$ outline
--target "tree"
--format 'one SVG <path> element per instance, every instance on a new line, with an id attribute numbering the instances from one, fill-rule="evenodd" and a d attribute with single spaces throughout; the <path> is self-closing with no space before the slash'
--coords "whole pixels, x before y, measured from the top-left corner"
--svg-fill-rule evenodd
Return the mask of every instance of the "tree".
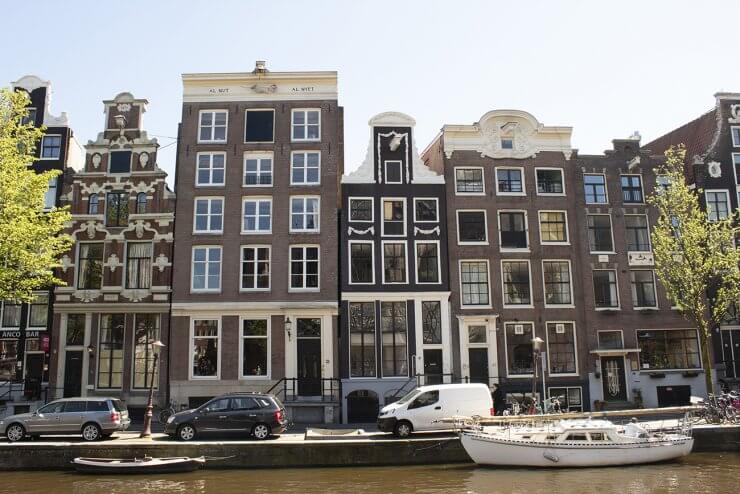
<path id="1" fill-rule="evenodd" d="M 19 302 L 29 302 L 33 300 L 33 291 L 64 283 L 54 275 L 53 268 L 60 266 L 58 258 L 72 246 L 71 236 L 59 234 L 71 217 L 66 207 L 44 211 L 46 194 L 50 180 L 60 174 L 58 170 L 36 173 L 29 165 L 34 162 L 35 149 L 43 134 L 43 129 L 34 128 L 32 123 L 24 123 L 29 99 L 27 93 L 3 88 L 0 92 L 0 300 L 11 300 Z"/>
<path id="2" fill-rule="evenodd" d="M 667 292 L 668 297 L 687 319 L 693 323 L 699 332 L 702 365 L 705 371 L 707 392 L 714 393 L 710 355 L 711 331 L 720 325 L 728 313 L 740 300 L 740 248 L 735 248 L 734 241 L 740 230 L 737 226 L 736 214 L 730 214 L 728 218 L 710 222 L 707 212 L 701 208 L 699 197 L 703 192 L 688 185 L 685 180 L 684 169 L 685 148 L 681 145 L 665 151 L 666 161 L 656 168 L 656 174 L 665 178 L 664 186 L 658 186 L 647 201 L 658 210 L 659 217 L 651 236 L 657 275 Z"/>

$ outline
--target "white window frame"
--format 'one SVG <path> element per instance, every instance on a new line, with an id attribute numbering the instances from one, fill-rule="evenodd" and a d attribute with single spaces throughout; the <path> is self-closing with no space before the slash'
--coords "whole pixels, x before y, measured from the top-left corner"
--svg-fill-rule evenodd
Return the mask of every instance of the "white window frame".
<path id="1" fill-rule="evenodd" d="M 310 195 L 298 195 L 292 196 L 292 194 L 289 198 L 289 233 L 319 233 L 320 231 L 321 203 L 320 196 Z M 310 213 L 307 213 L 305 207 L 308 199 L 316 200 L 317 204 L 317 209 L 315 214 L 316 220 L 316 229 L 309 229 L 305 228 L 305 220 Z M 303 204 L 303 213 L 301 213 L 304 220 L 303 223 L 303 228 L 297 229 L 293 229 L 293 207 L 292 209 L 293 200 L 301 200 Z"/>
<path id="2" fill-rule="evenodd" d="M 404 285 L 409 283 L 409 268 L 408 243 L 404 238 L 403 240 L 399 239 L 398 240 L 392 239 L 394 240 L 381 240 L 381 280 L 383 285 Z M 404 259 L 405 267 L 404 271 L 405 277 L 403 282 L 387 282 L 385 278 L 385 255 L 384 246 L 389 243 L 392 244 L 403 244 L 404 248 Z"/>
<path id="3" fill-rule="evenodd" d="M 572 268 L 572 262 L 568 259 L 542 259 L 541 263 L 542 271 L 542 281 L 544 304 L 545 308 L 575 308 Z M 547 298 L 545 276 L 545 262 L 564 262 L 568 263 L 570 296 L 571 304 L 547 304 Z"/>
<path id="4" fill-rule="evenodd" d="M 202 245 L 198 244 L 191 247 L 190 284 L 190 293 L 219 293 L 221 292 L 223 277 L 223 265 L 224 261 L 223 254 L 223 246 L 219 245 Z M 194 288 L 194 255 L 196 249 L 206 249 L 206 271 L 205 269 L 206 287 L 208 283 L 208 259 L 211 249 L 219 249 L 221 252 L 219 266 L 219 284 L 218 288 L 212 289 L 206 288 L 198 289 Z"/>
<path id="5" fill-rule="evenodd" d="M 730 132 L 731 134 L 733 147 L 740 147 L 740 126 L 731 126 L 730 128 Z M 736 135 L 738 136 L 738 139 L 735 139 Z"/>
<path id="6" fill-rule="evenodd" d="M 239 292 L 269 292 L 271 289 L 271 281 L 273 272 L 272 263 L 272 246 L 269 244 L 249 244 L 245 245 L 241 245 L 239 253 L 240 253 L 239 262 L 240 267 L 239 276 Z M 245 249 L 252 249 L 255 253 L 255 269 L 259 262 L 257 256 L 257 249 L 266 248 L 268 251 L 269 259 L 268 263 L 269 269 L 268 284 L 268 288 L 260 288 L 256 287 L 250 288 L 246 288 L 243 286 L 244 262 L 243 254 Z M 257 276 L 255 271 L 255 285 Z"/>
<path id="7" fill-rule="evenodd" d="M 348 322 L 347 326 L 348 340 L 350 340 L 350 352 L 348 358 L 348 362 L 350 367 L 349 376 L 349 380 L 365 381 L 381 379 L 377 375 L 377 366 L 379 353 L 378 346 L 374 338 L 372 345 L 376 365 L 375 376 L 352 376 L 351 367 L 352 362 L 351 345 L 351 328 L 350 305 L 354 303 L 373 303 L 374 325 L 375 331 L 374 336 L 376 336 L 379 329 L 376 310 L 380 308 L 376 300 L 366 301 L 349 301 L 347 307 L 347 314 Z"/>
<path id="8" fill-rule="evenodd" d="M 539 196 L 548 196 L 559 197 L 566 196 L 566 191 L 565 174 L 563 168 L 555 167 L 534 167 L 535 175 L 535 194 Z M 537 172 L 541 170 L 546 171 L 553 171 L 551 170 L 559 171 L 561 175 L 561 182 L 563 193 L 540 193 L 538 187 Z"/>
<path id="9" fill-rule="evenodd" d="M 374 249 L 375 243 L 373 240 L 349 240 L 348 243 L 348 282 L 349 285 L 375 285 L 375 253 Z M 352 244 L 371 244 L 371 282 L 352 282 Z"/>
<path id="10" fill-rule="evenodd" d="M 483 209 L 455 209 L 455 216 L 457 239 L 457 245 L 489 245 L 489 237 L 487 215 L 487 210 Z M 482 212 L 484 217 L 484 221 L 485 241 L 480 242 L 474 241 L 462 241 L 460 234 L 460 228 L 459 213 L 463 212 L 461 213 L 473 212 L 477 213 Z"/>
<path id="11" fill-rule="evenodd" d="M 241 213 L 241 234 L 246 235 L 267 235 L 272 234 L 273 219 L 274 215 L 273 201 L 271 196 L 243 196 L 241 202 L 242 202 Z M 269 230 L 249 230 L 245 229 L 245 215 L 246 203 L 251 201 L 256 202 L 255 215 L 255 226 L 257 227 L 259 223 L 259 204 L 266 201 L 270 203 L 270 225 Z"/>
<path id="12" fill-rule="evenodd" d="M 414 217 L 414 223 L 440 223 L 439 199 L 435 197 L 416 197 L 413 199 Z M 436 216 L 436 220 L 421 220 L 417 219 L 416 214 L 416 207 L 417 201 L 435 201 Z"/>
<path id="13" fill-rule="evenodd" d="M 579 359 L 577 335 L 576 321 L 570 320 L 549 320 L 544 323 L 545 340 L 546 344 L 545 348 L 547 352 L 546 358 L 547 362 L 547 372 L 549 376 L 556 377 L 574 377 L 579 376 Z M 575 363 L 575 373 L 550 373 L 550 360 L 551 354 L 549 346 L 549 337 L 548 324 L 572 324 L 573 344 Z"/>
<path id="14" fill-rule="evenodd" d="M 648 215 L 645 213 L 633 214 L 629 213 L 623 215 L 623 220 L 625 224 L 625 238 L 626 236 L 626 217 L 629 216 L 636 216 L 634 217 L 640 216 L 645 218 L 646 222 L 647 234 L 648 246 L 648 250 L 644 251 L 635 251 L 629 250 L 628 245 L 627 246 L 627 252 L 652 252 L 652 248 L 651 231 L 649 219 Z M 628 242 L 628 238 L 627 240 L 626 245 Z"/>
<path id="15" fill-rule="evenodd" d="M 500 260 L 501 285 L 502 293 L 502 307 L 510 309 L 521 309 L 534 308 L 534 298 L 532 278 L 532 270 L 531 261 L 528 259 L 523 259 L 509 258 Z M 503 265 L 508 262 L 526 262 L 528 266 L 529 289 L 530 295 L 530 304 L 506 304 L 506 296 Z"/>
<path id="16" fill-rule="evenodd" d="M 460 303 L 460 309 L 488 309 L 492 308 L 492 298 L 490 264 L 489 259 L 460 259 L 458 262 L 458 276 Z M 482 262 L 486 264 L 486 269 L 488 292 L 488 303 L 485 305 L 465 305 L 463 301 L 462 268 L 462 262 Z"/>
<path id="17" fill-rule="evenodd" d="M 222 361 L 222 335 L 223 331 L 222 320 L 221 316 L 209 316 L 204 315 L 203 317 L 193 315 L 190 316 L 189 331 L 189 342 L 188 340 L 189 351 L 188 372 L 189 380 L 195 381 L 208 380 L 220 380 Z M 196 320 L 217 321 L 218 335 L 216 339 L 218 347 L 217 350 L 217 371 L 215 376 L 194 376 L 193 371 L 194 343 L 194 324 Z"/>
<path id="18" fill-rule="evenodd" d="M 727 207 L 727 214 L 726 218 L 732 216 L 733 212 L 731 208 L 730 195 L 728 189 L 706 189 L 704 192 L 704 200 L 707 211 L 707 217 L 710 222 L 721 221 L 724 219 L 719 217 L 717 220 L 709 219 L 710 212 L 708 205 L 707 194 L 712 193 L 723 193 L 725 196 L 725 203 Z"/>
<path id="19" fill-rule="evenodd" d="M 518 378 L 530 379 L 533 377 L 533 373 L 525 374 L 510 374 L 508 364 L 508 343 L 506 326 L 509 325 L 513 326 L 516 324 L 531 325 L 532 331 L 532 339 L 537 338 L 537 331 L 535 321 L 505 321 L 502 325 L 504 336 L 504 343 L 505 365 L 506 377 L 512 379 L 520 379 Z"/>
<path id="20" fill-rule="evenodd" d="M 586 235 L 586 240 L 589 244 L 589 253 L 595 255 L 611 255 L 616 254 L 615 244 L 614 239 L 614 229 L 612 220 L 611 213 L 588 213 L 587 211 L 586 218 Z M 588 237 L 588 232 L 589 228 L 588 223 L 588 216 L 608 216 L 609 218 L 611 239 L 612 249 L 611 251 L 594 251 L 590 250 L 590 243 Z"/>
<path id="21" fill-rule="evenodd" d="M 384 160 L 383 167 L 384 172 L 383 179 L 384 184 L 404 184 L 403 175 L 404 170 L 403 167 L 403 160 Z M 392 182 L 388 180 L 388 163 L 396 164 L 396 162 L 399 166 L 399 174 L 400 178 L 399 181 L 394 181 Z"/>
<path id="22" fill-rule="evenodd" d="M 62 155 L 62 151 L 63 139 L 61 134 L 46 134 L 42 136 L 41 142 L 39 148 L 39 160 L 57 160 L 61 159 Z M 44 143 L 46 139 L 53 137 L 58 137 L 60 142 L 59 143 L 59 155 L 55 157 L 43 157 Z"/>
<path id="23" fill-rule="evenodd" d="M 402 197 L 380 197 L 381 207 L 380 215 L 381 229 L 381 236 L 385 237 L 398 238 L 405 237 L 407 236 L 408 220 L 407 202 L 406 198 Z M 403 234 L 385 234 L 384 203 L 387 201 L 402 201 L 403 203 L 404 218 L 403 223 Z"/>
<path id="24" fill-rule="evenodd" d="M 225 198 L 222 196 L 196 196 L 193 201 L 194 208 L 193 211 L 193 234 L 211 234 L 216 235 L 223 234 L 223 230 L 225 214 Z M 208 221 L 208 229 L 204 230 L 197 230 L 197 207 L 198 201 L 204 201 L 202 200 L 208 201 L 208 211 L 207 215 Z M 217 230 L 211 229 L 211 219 L 214 215 L 212 212 L 212 204 L 216 201 L 221 201 L 221 229 Z"/>
<path id="25" fill-rule="evenodd" d="M 596 306 L 595 293 L 594 294 L 594 311 L 612 311 L 621 310 L 621 297 L 619 291 L 619 274 L 617 269 L 609 268 L 604 269 L 596 268 L 592 269 L 591 285 L 591 289 L 594 290 L 593 277 L 593 273 L 596 271 L 610 271 L 614 272 L 615 276 L 615 291 L 617 300 L 617 305 L 609 307 L 600 307 Z"/>
<path id="26" fill-rule="evenodd" d="M 56 207 L 56 203 L 57 193 L 59 183 L 58 180 L 62 177 L 58 176 L 49 179 L 48 185 L 48 189 L 44 195 L 44 211 L 49 211 Z"/>
<path id="27" fill-rule="evenodd" d="M 291 123 L 290 132 L 291 142 L 320 142 L 321 140 L 322 129 L 321 108 L 293 108 L 291 111 Z M 309 138 L 307 137 L 302 139 L 294 138 L 294 127 L 301 124 L 295 124 L 295 114 L 298 112 L 304 112 L 305 119 L 305 123 L 302 124 L 305 130 L 305 135 L 308 136 L 308 123 L 307 112 L 314 111 L 318 113 L 318 138 Z"/>
<path id="28" fill-rule="evenodd" d="M 348 223 L 374 223 L 374 197 L 349 196 L 348 199 L 348 212 L 347 219 Z M 352 203 L 353 200 L 369 200 L 371 204 L 371 220 L 355 220 L 351 219 L 351 215 Z"/>
<path id="29" fill-rule="evenodd" d="M 652 276 L 653 289 L 653 293 L 655 301 L 655 306 L 637 306 L 633 305 L 633 310 L 640 311 L 655 311 L 660 310 L 660 305 L 658 296 L 657 285 L 655 270 L 650 268 L 644 269 L 634 267 L 628 270 L 630 286 L 630 296 L 632 299 L 632 281 L 631 276 L 632 272 L 637 271 L 649 271 Z"/>
<path id="30" fill-rule="evenodd" d="M 540 245 L 570 245 L 570 237 L 568 218 L 567 210 L 537 210 L 538 224 L 540 240 Z M 566 241 L 544 241 L 543 239 L 542 230 L 541 213 L 561 213 L 564 215 L 565 231 Z"/>
<path id="31" fill-rule="evenodd" d="M 624 334 L 622 329 L 611 329 L 607 330 L 596 330 L 597 336 L 596 342 L 597 348 L 601 348 L 599 345 L 599 334 L 601 333 L 612 332 L 619 332 L 621 341 L 621 345 L 620 349 L 624 349 L 625 348 L 624 339 Z"/>
<path id="32" fill-rule="evenodd" d="M 511 166 L 496 166 L 494 169 L 494 182 L 495 187 L 494 189 L 497 196 L 527 196 L 526 188 L 525 175 L 525 171 L 523 167 Z M 521 175 L 521 180 L 522 192 L 503 192 L 499 191 L 498 176 L 498 170 L 518 170 Z"/>
<path id="33" fill-rule="evenodd" d="M 645 368 L 642 366 L 641 351 L 638 355 L 638 359 L 639 371 L 641 374 L 655 372 L 659 372 L 663 373 L 670 372 L 691 372 L 702 371 L 704 364 L 702 361 L 702 344 L 698 329 L 689 327 L 675 327 L 671 328 L 637 328 L 634 330 L 635 340 L 637 348 L 641 349 L 638 336 L 638 332 L 643 331 L 693 331 L 696 337 L 697 344 L 697 348 L 699 355 L 699 367 L 693 368 L 662 369 L 650 368 Z"/>
<path id="34" fill-rule="evenodd" d="M 622 204 L 626 207 L 644 205 L 646 198 L 644 191 L 644 184 L 643 175 L 640 173 L 620 173 L 619 177 L 620 195 L 621 193 Z M 641 202 L 624 202 L 624 192 L 622 186 L 622 177 L 626 177 L 631 177 L 635 176 L 639 177 L 640 187 L 640 192 L 642 200 Z"/>
<path id="35" fill-rule="evenodd" d="M 740 173 L 738 173 L 738 169 L 740 166 L 740 153 L 731 153 L 731 160 L 733 176 L 735 177 L 735 182 L 736 186 L 740 186 Z"/>
<path id="36" fill-rule="evenodd" d="M 513 209 L 500 209 L 497 211 L 498 233 L 499 247 L 501 252 L 530 252 L 531 244 L 529 233 L 528 218 L 528 214 L 527 210 Z M 502 242 L 501 213 L 524 213 L 524 222 L 527 248 L 521 248 L 503 247 Z"/>
<path id="37" fill-rule="evenodd" d="M 240 316 L 239 321 L 239 380 L 250 381 L 260 381 L 271 380 L 271 375 L 272 367 L 271 362 L 272 358 L 271 318 L 269 314 L 262 316 Z M 266 320 L 266 336 L 267 341 L 266 350 L 266 363 L 267 367 L 265 376 L 247 376 L 244 372 L 244 339 L 263 339 L 266 337 L 257 336 L 244 336 L 244 329 L 243 322 L 246 320 Z"/>
<path id="38" fill-rule="evenodd" d="M 486 192 L 485 179 L 485 171 L 484 167 L 478 166 L 459 166 L 453 168 L 454 179 L 455 187 L 455 195 L 460 196 L 485 196 Z M 457 170 L 480 170 L 481 174 L 482 192 L 458 192 Z"/>
<path id="39" fill-rule="evenodd" d="M 414 243 L 414 256 L 415 276 L 415 280 L 416 284 L 425 285 L 438 285 L 442 284 L 441 257 L 441 249 L 439 240 L 415 240 Z M 437 268 L 438 282 L 423 282 L 419 281 L 419 276 L 418 253 L 417 245 L 421 244 L 435 244 L 437 247 Z"/>
<path id="40" fill-rule="evenodd" d="M 274 152 L 252 152 L 248 151 L 243 153 L 242 187 L 247 188 L 270 188 L 274 186 Z M 246 184 L 247 174 L 247 160 L 257 160 L 257 172 L 256 176 L 258 181 L 265 174 L 261 171 L 262 161 L 270 159 L 270 170 L 269 174 L 270 178 L 270 184 Z"/>
<path id="41" fill-rule="evenodd" d="M 275 109 L 271 108 L 246 108 L 244 111 L 244 119 L 243 142 L 245 144 L 251 143 L 256 144 L 269 144 L 275 142 L 275 130 L 276 126 Z M 246 141 L 246 129 L 248 116 L 248 112 L 272 112 L 273 116 L 272 141 Z"/>
<path id="42" fill-rule="evenodd" d="M 197 137 L 197 143 L 226 143 L 228 140 L 229 116 L 229 111 L 224 108 L 220 108 L 216 109 L 201 109 L 198 114 Z M 226 114 L 224 140 L 219 140 L 213 139 L 215 132 L 215 113 L 219 113 L 222 112 Z M 206 113 L 212 113 L 212 123 L 210 135 L 211 135 L 211 139 L 201 139 L 201 116 Z"/>
<path id="43" fill-rule="evenodd" d="M 200 152 L 196 153 L 195 170 L 195 188 L 208 187 L 221 187 L 225 186 L 226 176 L 226 165 L 227 157 L 225 152 L 211 151 L 213 152 Z M 219 183 L 213 182 L 213 158 L 217 155 L 223 156 L 224 164 L 223 173 L 224 177 L 223 182 Z M 201 156 L 209 156 L 209 165 L 208 169 L 209 173 L 209 183 L 201 183 L 199 180 L 199 171 L 201 170 L 199 167 Z"/>
<path id="44" fill-rule="evenodd" d="M 321 288 L 321 249 L 319 244 L 290 244 L 288 247 L 288 261 L 289 265 L 288 274 L 288 293 L 301 292 L 319 292 Z M 303 287 L 299 288 L 295 288 L 291 286 L 292 274 L 292 265 L 293 261 L 291 257 L 291 250 L 294 248 L 303 248 Z M 318 286 L 309 288 L 305 286 L 306 276 L 306 264 L 307 262 L 305 253 L 307 248 L 317 248 L 317 278 Z"/>
<path id="45" fill-rule="evenodd" d="M 322 153 L 318 150 L 297 150 L 291 151 L 290 158 L 290 186 L 306 186 L 321 185 L 321 169 Z M 308 162 L 307 158 L 309 154 L 314 154 L 318 155 L 318 167 L 317 182 L 311 182 L 307 181 Z M 293 180 L 294 162 L 294 157 L 298 154 L 304 155 L 304 182 L 296 182 Z"/>
<path id="46" fill-rule="evenodd" d="M 608 188 L 608 184 L 607 177 L 605 173 L 599 173 L 597 172 L 593 173 L 587 172 L 582 173 L 583 180 L 583 184 L 584 190 L 583 190 L 585 205 L 595 205 L 610 204 Z M 598 202 L 588 202 L 587 197 L 585 193 L 585 177 L 589 175 L 601 175 L 604 179 L 605 196 L 606 202 L 602 203 Z M 621 183 L 620 185 L 620 191 L 621 189 Z"/>

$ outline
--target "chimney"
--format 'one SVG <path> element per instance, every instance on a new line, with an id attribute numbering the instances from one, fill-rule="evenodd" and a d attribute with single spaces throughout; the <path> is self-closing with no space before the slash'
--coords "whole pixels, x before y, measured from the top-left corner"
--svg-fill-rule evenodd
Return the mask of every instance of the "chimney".
<path id="1" fill-rule="evenodd" d="M 261 73 L 265 73 L 269 71 L 266 68 L 266 62 L 263 60 L 257 60 L 255 63 L 255 68 L 253 72 L 254 73 L 256 74 Z"/>

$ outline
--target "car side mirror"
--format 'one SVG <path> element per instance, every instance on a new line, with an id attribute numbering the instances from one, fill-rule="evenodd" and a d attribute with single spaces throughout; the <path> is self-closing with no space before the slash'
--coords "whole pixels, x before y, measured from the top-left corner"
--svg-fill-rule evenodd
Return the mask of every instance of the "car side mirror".
<path id="1" fill-rule="evenodd" d="M 210 408 L 206 407 L 208 408 L 206 408 L 202 411 L 205 413 L 209 413 L 211 411 Z"/>

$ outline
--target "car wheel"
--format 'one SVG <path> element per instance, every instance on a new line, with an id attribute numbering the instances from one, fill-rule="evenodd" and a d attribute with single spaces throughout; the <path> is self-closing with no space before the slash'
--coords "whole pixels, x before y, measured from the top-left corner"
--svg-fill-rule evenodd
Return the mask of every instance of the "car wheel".
<path id="1" fill-rule="evenodd" d="M 267 439 L 271 434 L 271 429 L 269 425 L 263 423 L 259 423 L 254 425 L 251 432 L 253 437 L 256 439 L 261 440 Z"/>
<path id="2" fill-rule="evenodd" d="M 82 431 L 82 436 L 84 440 L 89 442 L 96 441 L 101 439 L 102 435 L 100 427 L 96 424 L 92 423 L 88 423 L 83 426 Z"/>
<path id="3" fill-rule="evenodd" d="M 25 428 L 21 424 L 15 423 L 9 426 L 6 430 L 6 436 L 9 442 L 16 442 L 25 439 L 26 433 Z"/>
<path id="4" fill-rule="evenodd" d="M 413 430 L 411 423 L 405 420 L 402 420 L 397 423 L 394 428 L 394 435 L 399 438 L 408 438 L 411 434 Z"/>
<path id="5" fill-rule="evenodd" d="M 189 424 L 183 424 L 178 427 L 177 432 L 177 438 L 182 441 L 189 441 L 195 438 L 196 434 L 195 428 Z"/>

